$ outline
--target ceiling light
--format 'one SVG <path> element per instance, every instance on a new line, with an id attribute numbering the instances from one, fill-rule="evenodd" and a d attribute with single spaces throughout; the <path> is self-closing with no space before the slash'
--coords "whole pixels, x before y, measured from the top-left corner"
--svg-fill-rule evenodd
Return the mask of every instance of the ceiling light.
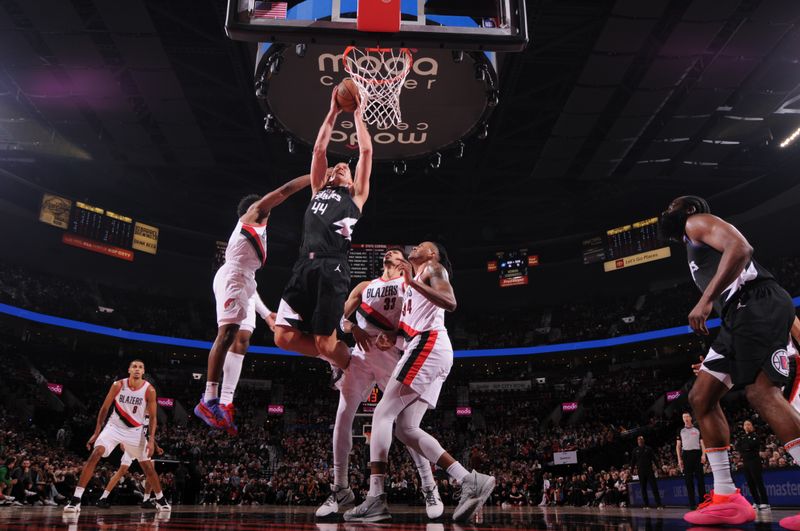
<path id="1" fill-rule="evenodd" d="M 800 135 L 800 128 L 794 130 L 791 135 L 790 135 L 780 143 L 780 148 L 784 148 L 792 144 Z"/>

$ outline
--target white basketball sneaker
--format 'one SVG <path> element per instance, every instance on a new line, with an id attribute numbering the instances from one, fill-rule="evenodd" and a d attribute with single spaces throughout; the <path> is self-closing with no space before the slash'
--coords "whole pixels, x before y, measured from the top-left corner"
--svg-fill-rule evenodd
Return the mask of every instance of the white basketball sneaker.
<path id="1" fill-rule="evenodd" d="M 353 504 L 355 500 L 355 496 L 351 488 L 332 485 L 331 488 L 331 494 L 326 500 L 316 511 L 315 515 L 319 518 L 326 517 L 339 512 L 342 507 L 348 506 Z"/>

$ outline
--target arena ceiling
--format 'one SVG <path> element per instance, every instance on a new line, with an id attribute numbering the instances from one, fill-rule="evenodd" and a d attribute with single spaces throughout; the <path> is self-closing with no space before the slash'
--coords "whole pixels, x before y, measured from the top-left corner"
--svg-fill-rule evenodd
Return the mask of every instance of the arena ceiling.
<path id="1" fill-rule="evenodd" d="M 501 103 L 491 119 L 489 139 L 468 141 L 464 159 L 446 158 L 437 171 L 418 164 L 399 177 L 387 166 L 378 168 L 358 239 L 365 241 L 406 241 L 433 235 L 462 246 L 486 246 L 560 239 L 593 232 L 656 213 L 671 196 L 691 192 L 716 197 L 727 213 L 740 213 L 780 196 L 796 183 L 797 148 L 780 149 L 779 143 L 800 125 L 800 4 L 794 0 L 528 0 L 531 46 L 523 53 L 505 56 L 500 80 Z M 0 167 L 38 187 L 97 202 L 158 223 L 220 234 L 229 231 L 230 209 L 242 193 L 267 189 L 308 169 L 308 149 L 289 154 L 284 137 L 266 134 L 253 91 L 254 49 L 224 37 L 224 1 L 154 0 L 0 0 Z M 302 201 L 294 202 L 277 238 L 288 243 L 299 239 Z"/>

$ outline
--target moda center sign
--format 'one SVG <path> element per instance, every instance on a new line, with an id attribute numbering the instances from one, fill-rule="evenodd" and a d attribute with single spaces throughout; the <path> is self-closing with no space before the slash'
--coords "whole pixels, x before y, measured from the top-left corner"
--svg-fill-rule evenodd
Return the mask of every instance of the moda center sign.
<path id="1" fill-rule="evenodd" d="M 492 108 L 489 104 L 491 84 L 496 78 L 495 67 L 484 53 L 464 54 L 462 60 L 456 61 L 451 50 L 412 50 L 413 62 L 400 96 L 402 122 L 384 130 L 370 125 L 373 145 L 373 157 L 377 160 L 394 160 L 414 158 L 444 149 L 475 132 L 479 126 L 487 121 Z M 329 107 L 332 89 L 347 76 L 342 59 L 344 47 L 309 45 L 302 57 L 296 53 L 294 47 L 261 44 L 255 75 L 261 86 L 256 92 L 265 114 L 273 116 L 282 130 L 308 145 L 312 145 Z M 342 112 L 337 120 L 328 150 L 338 156 L 349 157 L 358 152 L 353 114 Z M 395 64 L 373 66 L 377 68 L 403 68 Z"/>

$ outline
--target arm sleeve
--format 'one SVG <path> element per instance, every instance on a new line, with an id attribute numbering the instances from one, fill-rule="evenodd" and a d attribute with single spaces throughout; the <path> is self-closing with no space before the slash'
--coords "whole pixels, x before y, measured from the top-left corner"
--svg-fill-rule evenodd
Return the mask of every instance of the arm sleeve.
<path id="1" fill-rule="evenodd" d="M 255 294 L 256 302 L 255 304 L 256 312 L 262 317 L 265 321 L 270 312 L 271 313 L 257 293 Z"/>

